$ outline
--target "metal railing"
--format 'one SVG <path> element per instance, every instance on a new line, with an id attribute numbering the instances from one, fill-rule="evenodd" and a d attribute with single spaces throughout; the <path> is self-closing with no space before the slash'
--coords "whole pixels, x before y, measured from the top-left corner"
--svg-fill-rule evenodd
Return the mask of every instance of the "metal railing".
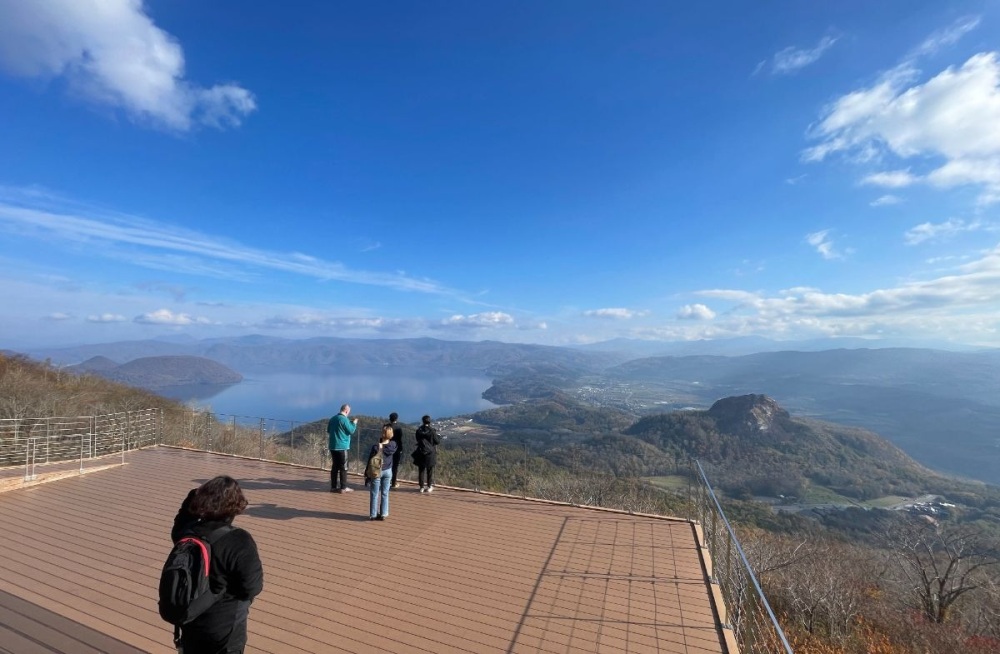
<path id="1" fill-rule="evenodd" d="M 89 466 L 106 464 L 112 455 L 120 456 L 123 464 L 126 451 L 157 444 L 160 440 L 161 414 L 159 409 L 138 410 L 87 416 L 0 419 L 0 468 L 6 478 L 12 478 L 12 473 L 23 467 L 23 481 L 37 480 L 40 469 L 62 471 L 77 470 L 82 473 Z"/>
<path id="2" fill-rule="evenodd" d="M 725 604 L 724 627 L 731 629 L 742 654 L 794 654 L 778 621 L 766 598 L 738 539 L 721 506 L 700 462 L 694 460 L 697 484 L 694 488 L 695 519 L 702 527 L 703 543 L 709 554 L 711 583 L 718 585 Z"/>

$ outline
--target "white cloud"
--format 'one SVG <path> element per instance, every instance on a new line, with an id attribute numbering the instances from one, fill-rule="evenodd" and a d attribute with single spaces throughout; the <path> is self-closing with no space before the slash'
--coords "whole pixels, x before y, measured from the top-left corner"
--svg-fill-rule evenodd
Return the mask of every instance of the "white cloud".
<path id="1" fill-rule="evenodd" d="M 590 310 L 582 312 L 584 316 L 611 319 L 625 320 L 640 316 L 645 315 L 645 312 L 631 310 L 626 308 L 601 308 L 603 309 Z"/>
<path id="2" fill-rule="evenodd" d="M 819 124 L 811 128 L 809 136 L 820 143 L 804 151 L 803 158 L 808 161 L 819 161 L 836 152 L 855 155 L 862 159 L 871 159 L 889 155 L 901 160 L 940 161 L 939 167 L 922 176 L 899 170 L 874 174 L 865 178 L 862 183 L 897 188 L 922 181 L 941 189 L 973 184 L 982 187 L 980 205 L 1000 201 L 1000 63 L 997 52 L 984 52 L 972 56 L 960 67 L 949 67 L 922 84 L 914 84 L 919 72 L 910 60 L 887 72 L 871 87 L 852 92 L 840 98 L 827 108 Z"/>
<path id="3" fill-rule="evenodd" d="M 353 270 L 341 264 L 297 253 L 293 254 L 255 249 L 230 240 L 211 236 L 138 217 L 118 214 L 107 216 L 85 208 L 63 207 L 53 197 L 46 197 L 38 209 L 32 196 L 0 187 L 0 227 L 23 237 L 37 238 L 48 246 L 62 242 L 95 246 L 92 251 L 105 257 L 157 270 L 183 271 L 187 274 L 215 277 L 247 282 L 255 280 L 254 273 L 263 270 L 284 272 L 326 281 L 336 281 L 392 288 L 397 290 L 446 295 L 459 295 L 456 291 L 444 287 L 430 280 L 413 278 L 397 272 L 388 273 Z"/>
<path id="4" fill-rule="evenodd" d="M 167 309 L 161 309 L 159 310 L 143 314 L 136 317 L 133 322 L 141 324 L 158 325 L 182 326 L 197 325 L 212 325 L 212 321 L 204 317 L 197 317 L 182 313 L 174 313 Z"/>
<path id="5" fill-rule="evenodd" d="M 827 51 L 837 42 L 838 38 L 830 36 L 824 36 L 813 48 L 806 48 L 787 47 L 776 53 L 771 59 L 770 73 L 777 75 L 795 73 L 819 60 L 823 55 Z M 757 65 L 755 74 L 767 66 L 766 60 Z"/>
<path id="6" fill-rule="evenodd" d="M 73 315 L 68 313 L 62 312 L 55 312 L 45 316 L 45 320 L 58 321 L 64 321 L 72 319 Z"/>
<path id="7" fill-rule="evenodd" d="M 951 218 L 944 222 L 935 224 L 928 222 L 920 224 L 908 230 L 904 235 L 904 240 L 907 245 L 917 245 L 927 241 L 944 239 L 963 232 L 977 231 L 984 227 L 983 223 L 976 221 L 967 222 L 961 219 Z"/>
<path id="8" fill-rule="evenodd" d="M 492 328 L 515 325 L 513 317 L 506 313 L 502 312 L 484 312 L 467 316 L 459 314 L 453 315 L 441 323 L 444 326 L 485 328 Z"/>
<path id="9" fill-rule="evenodd" d="M 982 20 L 980 16 L 966 16 L 957 20 L 951 25 L 934 33 L 923 42 L 910 57 L 933 54 L 942 48 L 956 43 L 966 34 L 977 28 Z"/>
<path id="10" fill-rule="evenodd" d="M 895 171 L 887 171 L 871 174 L 861 180 L 861 184 L 890 188 L 903 188 L 919 182 L 920 178 L 911 174 L 909 170 L 897 170 Z"/>
<path id="11" fill-rule="evenodd" d="M 102 314 L 96 314 L 88 315 L 87 321 L 93 323 L 108 323 L 123 322 L 128 319 L 124 316 L 119 314 L 106 313 Z"/>
<path id="12" fill-rule="evenodd" d="M 244 117 L 256 109 L 255 99 L 249 91 L 234 83 L 218 84 L 209 88 L 200 87 L 185 79 L 183 50 L 176 39 L 155 25 L 139 0 L 0 0 L 0 67 L 16 76 L 35 78 L 64 78 L 73 92 L 95 103 L 122 109 L 132 117 L 177 131 L 187 131 L 197 124 L 219 127 L 238 126 Z"/>
<path id="13" fill-rule="evenodd" d="M 712 320 L 716 316 L 715 312 L 705 305 L 700 303 L 682 306 L 677 314 L 678 319 L 691 320 Z"/>
<path id="14" fill-rule="evenodd" d="M 814 288 L 789 289 L 773 295 L 726 289 L 715 289 L 698 292 L 702 296 L 728 300 L 735 303 L 729 314 L 729 323 L 716 327 L 729 329 L 779 333 L 792 330 L 861 335 L 879 329 L 905 328 L 906 332 L 954 329 L 956 334 L 968 330 L 962 322 L 972 316 L 992 321 L 994 332 L 999 326 L 996 317 L 1000 311 L 1000 244 L 977 260 L 961 265 L 949 274 L 858 294 L 826 293 Z"/>
<path id="15" fill-rule="evenodd" d="M 902 202 L 902 198 L 892 194 L 886 194 L 876 199 L 869 203 L 871 207 L 888 206 L 898 204 Z"/>
<path id="16" fill-rule="evenodd" d="M 827 229 L 812 233 L 806 235 L 805 239 L 808 244 L 815 248 L 818 253 L 826 260 L 831 260 L 843 258 L 847 254 L 852 253 L 849 249 L 842 252 L 836 249 L 833 241 L 830 235 L 831 230 Z"/>

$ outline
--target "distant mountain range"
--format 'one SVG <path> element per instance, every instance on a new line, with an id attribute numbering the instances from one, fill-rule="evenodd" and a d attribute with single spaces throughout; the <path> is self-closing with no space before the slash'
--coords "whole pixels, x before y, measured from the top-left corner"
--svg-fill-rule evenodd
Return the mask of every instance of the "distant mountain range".
<path id="1" fill-rule="evenodd" d="M 411 366 L 478 370 L 493 377 L 494 385 L 486 394 L 494 402 L 521 402 L 544 396 L 552 389 L 572 395 L 590 393 L 586 401 L 593 406 L 620 409 L 631 415 L 644 415 L 688 407 L 704 410 L 720 398 L 748 394 L 766 394 L 796 414 L 869 429 L 885 437 L 929 468 L 1000 484 L 1000 350 L 958 351 L 906 348 L 767 351 L 736 356 L 698 355 L 635 358 L 636 342 L 613 341 L 580 349 L 494 342 L 444 341 L 430 338 L 381 340 L 326 338 L 293 340 L 262 336 L 202 340 L 136 341 L 31 351 L 26 354 L 60 364 L 75 364 L 99 356 L 118 362 L 153 356 L 195 356 L 213 360 L 239 372 L 363 370 L 378 366 Z M 714 344 L 734 351 L 752 347 L 773 347 L 776 342 L 763 339 L 734 339 Z M 648 347 L 707 347 L 707 343 L 652 344 Z"/>
<path id="2" fill-rule="evenodd" d="M 244 373 L 260 371 L 305 371 L 335 368 L 356 370 L 374 366 L 423 366 L 474 369 L 497 375 L 540 362 L 556 363 L 575 370 L 594 371 L 625 361 L 628 357 L 621 354 L 598 352 L 591 353 L 567 348 L 537 345 L 492 342 L 447 341 L 429 338 L 409 339 L 360 339 L 320 338 L 293 340 L 261 336 L 242 337 L 179 342 L 158 340 L 132 341 L 70 347 L 30 350 L 25 353 L 37 359 L 48 359 L 60 365 L 76 364 L 96 356 L 102 356 L 115 361 L 127 361 L 148 356 L 195 356 L 208 358 Z"/>
<path id="3" fill-rule="evenodd" d="M 239 383 L 243 376 L 217 362 L 203 357 L 187 356 L 164 356 L 142 357 L 120 365 L 105 356 L 95 356 L 79 364 L 67 367 L 66 371 L 93 374 L 117 382 L 140 388 L 155 390 L 178 386 L 201 385 L 217 385 Z"/>

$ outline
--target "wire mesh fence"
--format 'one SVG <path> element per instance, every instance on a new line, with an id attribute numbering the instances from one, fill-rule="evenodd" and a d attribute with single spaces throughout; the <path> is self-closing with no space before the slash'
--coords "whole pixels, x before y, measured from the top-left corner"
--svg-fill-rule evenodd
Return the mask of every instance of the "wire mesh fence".
<path id="1" fill-rule="evenodd" d="M 159 409 L 145 409 L 88 416 L 3 418 L 0 422 L 0 477 L 10 479 L 20 475 L 26 481 L 34 480 L 43 472 L 77 470 L 82 473 L 86 468 L 113 463 L 110 457 L 124 457 L 127 451 L 156 444 L 160 441 L 161 413 Z"/>

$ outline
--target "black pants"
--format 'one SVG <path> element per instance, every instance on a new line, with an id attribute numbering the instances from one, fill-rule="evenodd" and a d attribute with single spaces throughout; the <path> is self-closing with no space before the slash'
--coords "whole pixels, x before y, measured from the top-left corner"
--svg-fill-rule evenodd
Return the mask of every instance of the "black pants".
<path id="1" fill-rule="evenodd" d="M 331 485 L 331 489 L 347 488 L 347 450 L 330 450 L 332 461 L 330 475 Z M 339 486 L 338 483 L 338 476 L 339 478 Z"/>
<path id="2" fill-rule="evenodd" d="M 419 483 L 421 487 L 428 487 L 433 485 L 433 473 L 434 467 L 433 465 L 429 466 L 420 465 L 418 468 L 418 473 Z M 426 478 L 426 484 L 425 481 L 425 476 Z"/>
<path id="3" fill-rule="evenodd" d="M 398 478 L 398 471 L 402 454 L 401 448 L 398 448 L 396 452 L 392 455 L 392 475 L 393 473 L 392 487 L 396 487 Z"/>

